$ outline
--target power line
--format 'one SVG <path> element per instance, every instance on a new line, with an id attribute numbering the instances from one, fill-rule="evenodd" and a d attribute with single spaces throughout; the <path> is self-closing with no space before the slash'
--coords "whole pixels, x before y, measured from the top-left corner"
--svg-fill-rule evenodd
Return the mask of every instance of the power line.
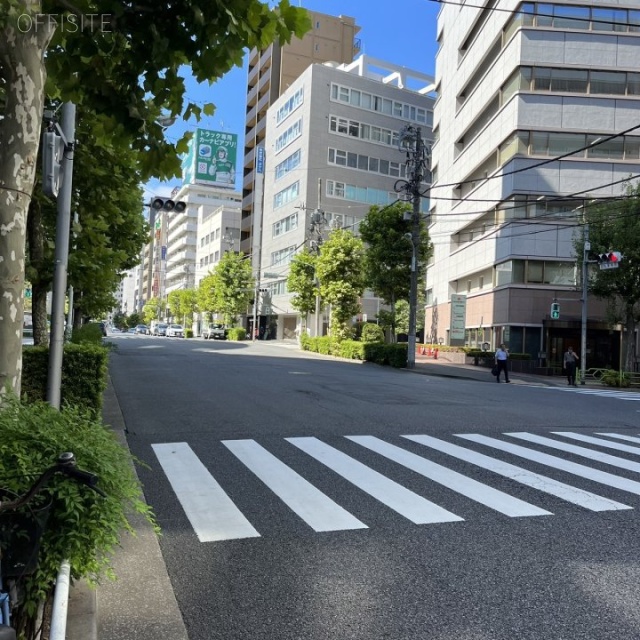
<path id="1" fill-rule="evenodd" d="M 609 24 L 615 26 L 637 27 L 640 31 L 640 23 L 617 21 L 590 17 L 584 18 L 576 16 L 558 15 L 551 13 L 516 11 L 516 10 L 497 7 L 487 7 L 488 3 L 484 5 L 471 4 L 466 2 L 462 5 L 459 1 L 449 0 L 426 0 L 429 2 L 444 5 L 451 5 L 460 8 L 471 8 L 484 10 L 492 12 L 499 12 L 513 14 L 521 13 L 525 15 L 570 20 L 573 22 L 581 22 L 590 23 L 595 22 L 599 24 Z M 627 11 L 627 8 L 611 7 L 601 7 L 605 10 L 610 10 Z"/>

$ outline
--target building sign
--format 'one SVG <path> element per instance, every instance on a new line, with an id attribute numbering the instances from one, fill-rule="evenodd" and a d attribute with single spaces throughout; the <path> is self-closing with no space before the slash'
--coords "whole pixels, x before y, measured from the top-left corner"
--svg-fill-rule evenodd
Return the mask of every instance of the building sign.
<path id="1" fill-rule="evenodd" d="M 260 146 L 257 150 L 256 171 L 261 174 L 264 173 L 264 147 Z"/>
<path id="2" fill-rule="evenodd" d="M 166 260 L 167 252 L 167 248 L 166 246 L 162 246 L 161 249 L 161 260 Z"/>
<path id="3" fill-rule="evenodd" d="M 465 340 L 466 312 L 466 296 L 458 294 L 451 294 L 451 311 L 450 334 L 450 346 L 464 346 Z"/>
<path id="4" fill-rule="evenodd" d="M 237 135 L 229 133 L 208 130 L 198 129 L 192 144 L 195 144 L 195 182 L 224 187 L 235 188 L 235 182 L 237 147 Z"/>

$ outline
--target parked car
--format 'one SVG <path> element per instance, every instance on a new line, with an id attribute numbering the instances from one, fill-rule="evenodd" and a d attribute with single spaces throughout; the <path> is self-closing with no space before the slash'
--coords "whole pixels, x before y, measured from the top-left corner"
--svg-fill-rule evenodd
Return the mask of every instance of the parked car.
<path id="1" fill-rule="evenodd" d="M 166 336 L 171 337 L 184 337 L 184 329 L 182 325 L 178 324 L 169 324 L 166 330 Z"/>
<path id="2" fill-rule="evenodd" d="M 127 332 L 129 334 L 136 334 L 136 329 L 134 328 L 129 328 Z"/>
<path id="3" fill-rule="evenodd" d="M 227 336 L 227 329 L 221 324 L 212 324 L 205 329 L 202 336 L 206 339 L 220 339 L 224 340 Z"/>
<path id="4" fill-rule="evenodd" d="M 149 328 L 144 324 L 140 324 L 136 326 L 134 332 L 137 334 L 149 335 Z"/>
<path id="5" fill-rule="evenodd" d="M 167 331 L 168 325 L 164 323 L 157 323 L 154 327 L 151 333 L 155 336 L 165 336 L 167 335 Z"/>

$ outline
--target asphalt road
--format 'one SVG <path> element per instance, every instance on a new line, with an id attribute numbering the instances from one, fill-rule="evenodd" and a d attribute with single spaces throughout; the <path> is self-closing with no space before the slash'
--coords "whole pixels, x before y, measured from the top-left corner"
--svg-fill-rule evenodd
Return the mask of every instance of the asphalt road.
<path id="1" fill-rule="evenodd" d="M 271 343 L 245 344 L 137 336 L 113 337 L 119 347 L 111 359 L 111 377 L 126 422 L 130 449 L 149 466 L 138 471 L 163 532 L 160 545 L 190 640 L 558 640 L 640 639 L 640 561 L 638 557 L 640 493 L 640 402 L 620 396 L 586 395 L 567 389 L 449 379 L 311 355 Z"/>

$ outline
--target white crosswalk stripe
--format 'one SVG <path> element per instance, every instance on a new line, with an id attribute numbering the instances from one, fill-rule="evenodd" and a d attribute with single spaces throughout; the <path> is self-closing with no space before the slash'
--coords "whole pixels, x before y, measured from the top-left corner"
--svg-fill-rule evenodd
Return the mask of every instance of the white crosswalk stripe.
<path id="1" fill-rule="evenodd" d="M 559 509 L 547 510 L 532 496 L 533 504 L 507 491 L 493 487 L 485 474 L 482 482 L 476 479 L 474 469 L 479 468 L 539 492 L 541 497 L 546 494 L 592 512 L 629 510 L 634 507 L 552 478 L 554 472 L 563 472 L 624 492 L 640 496 L 640 482 L 540 451 L 546 448 L 640 474 L 640 463 L 603 452 L 601 448 L 617 450 L 622 454 L 640 455 L 640 448 L 623 442 L 640 443 L 640 437 L 612 433 L 586 434 L 558 430 L 550 435 L 579 442 L 586 446 L 578 446 L 562 440 L 525 432 L 504 433 L 498 438 L 473 433 L 453 434 L 457 438 L 549 468 L 547 476 L 475 450 L 424 434 L 406 435 L 397 438 L 396 443 L 370 435 L 345 436 L 344 445 L 350 442 L 350 455 L 341 450 L 340 440 L 332 446 L 315 437 L 290 437 L 283 440 L 294 446 L 292 459 L 299 465 L 305 454 L 320 464 L 313 470 L 330 480 L 338 476 L 357 491 L 365 493 L 418 526 L 464 521 L 463 517 L 426 498 L 434 491 L 432 483 L 440 485 L 473 502 L 510 518 L 550 516 Z M 152 444 L 153 450 L 185 514 L 201 543 L 261 537 L 270 523 L 261 520 L 261 535 L 223 488 L 225 477 L 215 478 L 186 442 Z M 243 467 L 234 466 L 234 476 L 243 469 L 252 474 L 314 532 L 334 532 L 369 528 L 364 510 L 357 518 L 340 504 L 340 498 L 331 498 L 308 480 L 305 465 L 296 470 L 254 439 L 220 441 Z M 390 468 L 383 460 L 391 460 L 400 474 L 410 473 L 426 479 L 422 487 L 413 480 L 411 490 L 375 469 L 380 465 Z M 430 460 L 427 449 L 457 459 L 457 471 Z M 410 442 L 425 448 L 425 455 L 409 450 Z M 509 442 L 513 438 L 536 445 L 536 449 Z M 369 465 L 360 462 L 356 446 L 364 456 L 367 450 Z M 234 486 L 236 492 L 245 485 L 240 476 Z M 441 503 L 452 498 L 439 493 Z M 227 465 L 233 458 L 225 458 Z"/>
<path id="2" fill-rule="evenodd" d="M 426 477 L 504 514 L 511 517 L 525 516 L 552 515 L 548 511 L 541 509 L 442 466 L 372 436 L 348 436 L 349 439 L 382 455 Z"/>
<path id="3" fill-rule="evenodd" d="M 593 511 L 622 510 L 631 508 L 631 507 L 580 489 L 524 469 L 515 465 L 498 460 L 477 452 L 425 435 L 408 436 L 403 437 L 460 459 L 545 493 L 550 494 L 577 505 Z"/>
<path id="4" fill-rule="evenodd" d="M 437 523 L 458 521 L 462 519 L 407 489 L 347 455 L 313 437 L 304 437 L 300 438 L 287 438 L 287 440 L 352 483 L 359 488 L 416 524 Z"/>
<path id="5" fill-rule="evenodd" d="M 494 438 L 476 434 L 456 434 L 460 437 L 476 443 L 483 444 L 514 455 L 591 480 L 635 494 L 640 496 L 640 482 L 625 479 L 618 476 L 546 454 L 517 445 L 500 441 Z"/>
<path id="6" fill-rule="evenodd" d="M 237 440 L 235 441 L 223 441 L 224 445 L 270 488 L 277 496 L 316 531 L 333 531 L 351 529 L 367 528 L 367 526 L 354 517 L 315 487 L 253 440 Z"/>
<path id="7" fill-rule="evenodd" d="M 547 390 L 552 390 L 583 395 L 589 395 L 603 397 L 607 397 L 615 399 L 630 401 L 636 401 L 640 402 L 640 392 L 602 389 L 595 389 L 583 387 L 561 387 L 538 387 Z"/>
<path id="8" fill-rule="evenodd" d="M 256 537 L 260 535 L 253 527 L 194 453 L 187 443 L 152 444 L 155 453 L 200 541 L 206 542 L 241 538 Z"/>

